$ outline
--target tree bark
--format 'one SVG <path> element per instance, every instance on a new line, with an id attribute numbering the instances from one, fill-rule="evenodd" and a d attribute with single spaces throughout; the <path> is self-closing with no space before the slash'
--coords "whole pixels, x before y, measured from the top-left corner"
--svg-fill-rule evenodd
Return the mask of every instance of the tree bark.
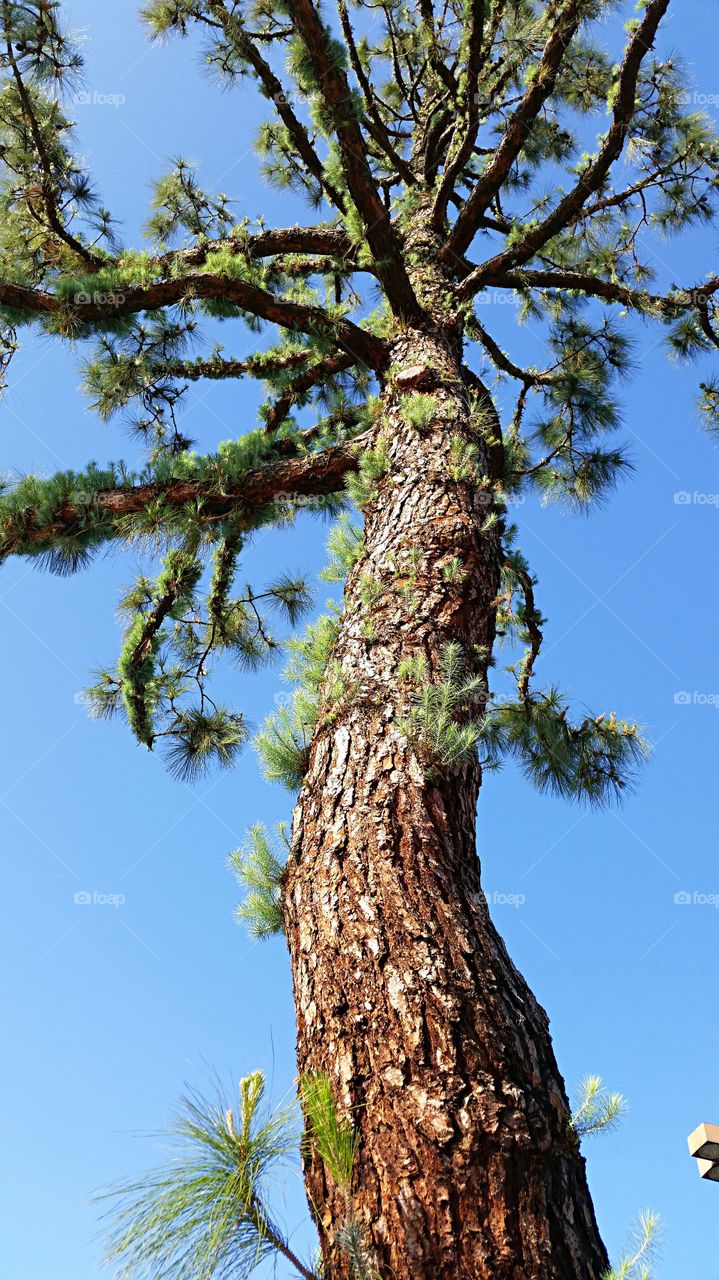
<path id="1" fill-rule="evenodd" d="M 306 1158 L 307 1188 L 321 1237 L 326 1275 L 332 1280 L 362 1275 L 350 1265 L 340 1228 L 351 1214 L 359 1221 L 367 1248 L 366 1280 L 599 1280 L 607 1266 L 545 1014 L 513 965 L 490 919 L 481 889 L 474 835 L 481 766 L 438 767 L 411 750 L 397 723 L 410 707 L 411 686 L 397 674 L 402 659 L 424 655 L 430 680 L 437 680 L 444 645 L 459 641 L 472 672 L 482 671 L 494 637 L 499 551 L 497 528 L 486 530 L 487 496 L 476 482 L 451 477 L 453 436 L 478 449 L 477 472 L 489 471 L 489 448 L 472 424 L 457 327 L 406 331 L 397 338 L 377 432 L 389 450 L 392 463 L 365 512 L 366 553 L 348 578 L 341 630 L 334 655 L 350 693 L 323 710 L 295 814 L 284 901 L 297 1013 L 299 1070 L 327 1073 L 339 1111 L 359 1129 L 360 1143 L 351 1196 L 336 1186 L 316 1155 Z M 428 387 L 436 402 L 432 424 L 420 432 L 403 419 L 402 398 L 415 387 Z M 368 605 L 368 576 L 380 585 Z M 460 579 L 444 565 L 460 559 Z"/>

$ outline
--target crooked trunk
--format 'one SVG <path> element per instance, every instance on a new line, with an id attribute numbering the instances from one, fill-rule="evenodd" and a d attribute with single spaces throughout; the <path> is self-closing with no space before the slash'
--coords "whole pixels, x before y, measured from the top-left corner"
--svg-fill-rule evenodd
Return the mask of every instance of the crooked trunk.
<path id="1" fill-rule="evenodd" d="M 486 529 L 487 503 L 476 477 L 488 471 L 487 444 L 475 430 L 457 337 L 409 331 L 395 343 L 394 368 L 377 431 L 389 454 L 390 466 L 366 509 L 366 552 L 347 582 L 344 616 L 334 658 L 341 668 L 345 695 L 323 710 L 295 815 L 293 849 L 286 880 L 285 912 L 296 999 L 299 1070 L 328 1073 L 339 1109 L 357 1126 L 361 1138 L 351 1193 L 337 1186 L 316 1155 L 307 1159 L 307 1187 L 321 1234 L 326 1274 L 333 1280 L 363 1275 L 361 1260 L 350 1263 L 344 1226 L 352 1215 L 362 1228 L 367 1275 L 389 1280 L 598 1280 L 607 1266 L 544 1013 L 510 959 L 489 918 L 481 890 L 474 838 L 480 770 L 476 762 L 443 766 L 420 739 L 409 745 L 400 727 L 411 706 L 412 683 L 398 674 L 402 660 L 423 656 L 427 664 L 426 681 L 438 681 L 443 650 L 449 642 L 460 643 L 470 671 L 480 672 L 493 639 L 498 576 L 497 530 Z M 426 387 L 434 404 L 409 399 Z"/>

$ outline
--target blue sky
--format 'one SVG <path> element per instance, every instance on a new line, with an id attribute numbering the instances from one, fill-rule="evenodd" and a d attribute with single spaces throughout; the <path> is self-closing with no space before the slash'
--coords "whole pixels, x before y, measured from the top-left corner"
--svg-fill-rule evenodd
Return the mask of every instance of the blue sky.
<path id="1" fill-rule="evenodd" d="M 620 809 L 595 815 L 534 794 L 511 767 L 487 780 L 477 828 L 486 889 L 511 953 L 550 1015 L 557 1054 L 570 1090 L 585 1073 L 597 1072 L 631 1101 L 622 1130 L 586 1146 L 592 1188 L 604 1236 L 615 1257 L 640 1208 L 658 1209 L 667 1227 L 659 1277 L 719 1276 L 715 1252 L 718 1188 L 700 1183 L 684 1139 L 700 1120 L 719 1121 L 716 1081 L 719 870 L 715 855 L 719 691 L 716 572 L 719 453 L 699 429 L 693 406 L 701 365 L 688 370 L 669 363 L 655 329 L 637 328 L 635 335 L 636 374 L 623 393 L 626 437 L 637 469 L 605 507 L 584 520 L 526 503 L 516 509 L 522 547 L 540 580 L 541 606 L 548 619 L 542 678 L 559 681 L 578 703 L 638 719 L 656 746 L 637 791 Z M 262 1065 L 280 1098 L 292 1083 L 294 1034 L 288 966 L 282 942 L 252 945 L 231 918 L 237 895 L 225 859 L 251 822 L 289 817 L 289 797 L 263 783 L 251 750 L 235 770 L 192 789 L 172 780 L 121 726 L 89 722 L 78 696 L 95 665 L 116 655 L 119 636 L 115 613 L 120 588 L 132 579 L 134 559 L 122 554 L 66 581 L 40 574 L 22 561 L 7 564 L 0 575 L 0 617 L 3 637 L 0 814 L 5 871 L 2 913 L 3 1032 L 3 1280 L 88 1280 L 98 1274 L 97 1213 L 87 1202 L 92 1189 L 154 1162 L 162 1154 L 148 1132 L 163 1127 L 185 1082 L 203 1086 L 215 1070 L 229 1080 Z M 88 102 L 75 107 L 82 147 L 104 197 L 136 244 L 151 182 L 178 152 L 200 162 L 205 183 L 236 196 L 238 214 L 294 222 L 299 207 L 259 187 L 250 147 L 260 108 L 250 88 L 218 95 L 190 42 L 149 46 L 129 0 L 72 0 L 66 8 L 86 36 Z M 78 354 L 27 334 L 2 409 L 2 468 L 44 472 L 133 454 L 134 444 L 88 414 L 78 388 Z M 684 54 L 698 99 L 717 114 L 719 14 L 700 0 L 674 0 L 662 42 Z M 189 394 L 188 429 L 206 447 L 253 426 L 254 394 L 199 384 Z M 262 533 L 246 566 L 253 583 L 286 566 L 322 567 L 325 530 L 307 519 L 292 534 Z M 714 266 L 717 236 L 712 231 L 655 247 L 661 282 L 693 283 Z M 236 696 L 252 720 L 259 722 L 283 687 L 278 671 L 236 680 Z M 501 307 L 498 332 L 518 357 L 541 360 L 540 332 L 515 332 L 511 307 Z M 300 1188 L 291 1181 L 280 1192 L 303 1240 Z M 121 904 L 76 905 L 75 893 L 123 897 Z M 251 346 L 248 334 L 226 335 L 227 351 L 240 357 Z"/>

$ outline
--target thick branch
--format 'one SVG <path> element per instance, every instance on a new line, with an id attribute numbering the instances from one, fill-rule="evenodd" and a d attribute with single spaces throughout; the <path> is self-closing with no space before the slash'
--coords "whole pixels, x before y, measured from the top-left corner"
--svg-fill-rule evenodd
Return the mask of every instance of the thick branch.
<path id="1" fill-rule="evenodd" d="M 554 89 L 567 47 L 580 26 L 584 9 L 583 0 L 567 0 L 559 14 L 530 85 L 510 119 L 500 142 L 486 170 L 476 184 L 457 219 L 446 248 L 445 254 L 461 255 L 467 250 L 478 228 L 478 221 L 502 186 L 524 143 L 533 123 Z"/>
<path id="2" fill-rule="evenodd" d="M 439 78 L 452 95 L 456 98 L 459 86 L 454 72 L 445 62 L 439 50 L 437 36 L 436 19 L 432 0 L 419 0 L 419 10 L 428 40 L 430 52 L 430 64 Z"/>
<path id="3" fill-rule="evenodd" d="M 387 299 L 393 311 L 406 319 L 420 319 L 421 312 L 407 273 L 400 248 L 388 212 L 379 195 L 369 164 L 365 144 L 356 118 L 352 94 L 344 71 L 338 64 L 329 45 L 328 34 L 312 0 L 294 0 L 291 9 L 292 20 L 307 49 L 323 99 L 333 118 L 344 171 L 351 197 L 361 215 L 366 228 L 367 242 L 375 260 L 378 275 L 384 287 Z"/>
<path id="4" fill-rule="evenodd" d="M 386 344 L 348 320 L 333 318 L 320 307 L 296 303 L 276 296 L 249 283 L 209 273 L 190 275 L 153 284 L 146 287 L 134 286 L 113 294 L 101 302 L 93 301 L 76 305 L 75 314 L 82 323 L 100 323 L 128 315 L 165 308 L 187 299 L 224 300 L 254 315 L 293 332 L 331 336 L 343 350 L 372 369 L 381 369 L 386 361 Z M 67 310 L 68 304 L 49 292 L 0 282 L 0 305 L 48 316 Z"/>
<path id="5" fill-rule="evenodd" d="M 187 360 L 175 359 L 163 362 L 159 360 L 152 366 L 152 372 L 159 377 L 165 376 L 195 381 L 205 378 L 213 380 L 236 379 L 246 375 L 259 379 L 264 379 L 290 372 L 295 369 L 305 369 L 312 357 L 311 349 L 303 349 L 269 357 L 256 355 L 243 360 L 227 359 L 218 356 L 205 359 Z"/>
<path id="6" fill-rule="evenodd" d="M 239 53 L 252 67 L 266 94 L 274 104 L 275 108 L 308 172 L 314 177 L 332 204 L 341 212 L 345 210 L 345 201 L 340 191 L 328 180 L 319 157 L 304 126 L 295 113 L 282 83 L 262 55 L 238 18 L 228 12 L 222 0 L 209 0 L 208 6 L 229 40 L 236 41 Z"/>
<path id="7" fill-rule="evenodd" d="M 346 0 L 338 0 L 338 11 L 344 37 L 354 72 L 363 94 L 366 110 L 364 124 L 367 131 L 408 186 L 415 185 L 416 179 L 408 163 L 395 148 L 384 120 L 377 108 L 376 95 L 373 87 L 363 68 L 357 47 L 347 7 Z"/>
<path id="8" fill-rule="evenodd" d="M 699 307 L 719 291 L 719 277 L 714 277 L 702 284 L 684 289 L 677 289 L 666 295 L 652 294 L 576 271 L 557 269 L 553 270 L 524 270 L 520 272 L 506 272 L 495 275 L 485 281 L 483 287 L 511 288 L 521 291 L 530 288 L 541 288 L 576 291 L 643 312 L 652 311 L 670 315 Z M 458 293 L 464 296 L 465 285 L 469 285 L 476 273 L 474 271 L 458 288 Z M 466 292 L 474 292 L 475 288 L 471 287 Z"/>
<path id="9" fill-rule="evenodd" d="M 218 493 L 216 484 L 205 480 L 184 479 L 161 485 L 152 483 L 101 491 L 92 495 L 93 516 L 99 527 L 107 526 L 111 537 L 114 525 L 124 517 L 145 511 L 151 504 L 161 501 L 166 507 L 177 510 L 190 504 L 201 503 L 203 516 L 210 520 L 233 516 L 238 530 L 254 528 L 254 516 L 259 507 L 293 497 L 319 497 L 342 491 L 346 475 L 357 470 L 359 456 L 367 438 L 360 436 L 351 442 L 333 446 L 313 454 L 271 462 L 247 472 L 242 478 Z M 0 547 L 0 557 L 52 549 L 59 541 L 81 535 L 88 530 L 88 507 L 86 502 L 79 505 L 69 502 L 57 508 L 50 523 L 40 525 L 24 520 L 15 537 L 11 526 L 6 528 Z"/>
<path id="10" fill-rule="evenodd" d="M 151 264 L 166 273 L 173 267 L 183 266 L 190 267 L 202 266 L 210 255 L 217 252 L 231 252 L 250 260 L 285 254 L 318 255 L 346 259 L 351 266 L 358 270 L 362 269 L 356 263 L 356 250 L 344 228 L 321 224 L 314 226 L 296 226 L 287 228 L 271 229 L 252 234 L 242 234 L 215 241 L 207 240 L 200 245 L 167 252 L 153 259 Z"/>
<path id="11" fill-rule="evenodd" d="M 546 218 L 527 234 L 519 244 L 502 252 L 479 267 L 460 287 L 461 296 L 469 296 L 491 276 L 526 263 L 551 239 L 562 231 L 582 209 L 591 195 L 600 189 L 612 166 L 621 154 L 635 110 L 636 89 L 642 61 L 653 44 L 660 22 L 668 7 L 670 0 L 650 0 L 642 20 L 630 41 L 620 70 L 611 124 L 602 146 L 594 159 L 585 169 L 576 185 Z M 456 244 L 467 246 L 461 237 Z M 455 243 L 451 240 L 449 245 L 457 251 Z"/>
<path id="12" fill-rule="evenodd" d="M 478 91 L 479 74 L 482 66 L 482 51 L 486 5 L 484 0 L 473 0 L 468 20 L 467 55 L 463 96 L 463 111 L 450 143 L 447 163 L 438 190 L 433 215 L 435 224 L 439 229 L 443 226 L 448 204 L 454 191 L 456 182 L 472 154 L 477 137 L 480 117 Z"/>

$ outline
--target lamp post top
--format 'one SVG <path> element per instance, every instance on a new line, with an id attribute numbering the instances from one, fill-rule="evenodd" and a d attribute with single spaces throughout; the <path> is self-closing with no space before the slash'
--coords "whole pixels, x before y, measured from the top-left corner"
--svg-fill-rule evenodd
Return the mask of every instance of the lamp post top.
<path id="1" fill-rule="evenodd" d="M 711 1181 L 719 1181 L 719 1125 L 703 1122 L 688 1136 L 688 1143 L 690 1155 L 697 1159 L 700 1176 L 704 1179 Z"/>

